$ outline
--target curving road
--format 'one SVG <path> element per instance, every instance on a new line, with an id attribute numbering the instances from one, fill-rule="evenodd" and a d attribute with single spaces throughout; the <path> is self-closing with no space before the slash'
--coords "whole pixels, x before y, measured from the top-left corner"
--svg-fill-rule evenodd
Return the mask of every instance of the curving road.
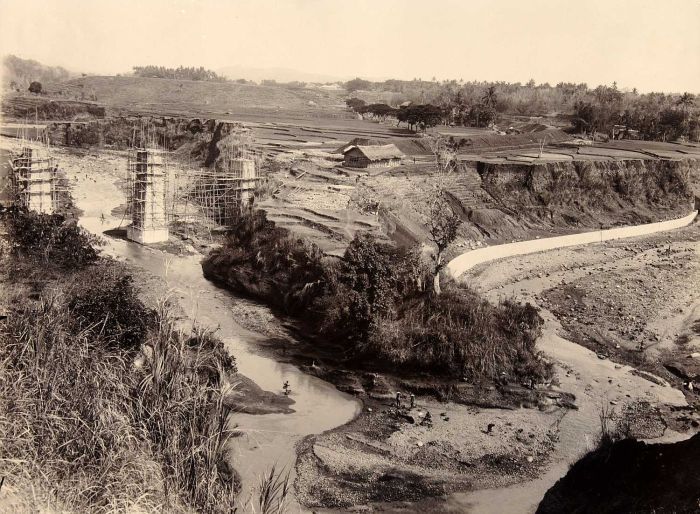
<path id="1" fill-rule="evenodd" d="M 683 227 L 691 224 L 698 214 L 697 210 L 682 218 L 641 225 L 620 227 L 612 229 L 539 239 L 530 240 L 487 247 L 465 252 L 451 260 L 446 267 L 452 277 L 457 278 L 476 265 L 486 262 L 502 258 L 539 252 L 565 247 L 596 243 L 611 240 L 641 236 Z"/>

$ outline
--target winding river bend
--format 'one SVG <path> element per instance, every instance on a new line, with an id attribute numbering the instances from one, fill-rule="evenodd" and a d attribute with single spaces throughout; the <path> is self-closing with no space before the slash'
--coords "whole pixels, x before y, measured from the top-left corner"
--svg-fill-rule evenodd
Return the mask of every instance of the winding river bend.
<path id="1" fill-rule="evenodd" d="M 294 366 L 280 363 L 259 353 L 257 349 L 266 336 L 250 331 L 237 323 L 231 310 L 237 299 L 204 279 L 198 256 L 175 256 L 134 243 L 108 237 L 104 253 L 142 269 L 164 280 L 188 318 L 208 327 L 218 327 L 218 334 L 236 358 L 239 371 L 268 391 L 279 392 L 285 380 L 291 384 L 294 413 L 253 415 L 234 413 L 232 419 L 246 435 L 235 440 L 234 465 L 243 479 L 243 500 L 256 482 L 259 475 L 273 464 L 293 468 L 296 442 L 306 435 L 319 433 L 341 425 L 353 419 L 361 409 L 360 402 L 318 378 L 307 375 Z M 595 433 L 597 420 L 597 395 L 585 389 L 582 379 L 562 377 L 562 388 L 575 393 L 580 402 L 578 411 L 565 417 L 562 423 L 559 454 L 551 469 L 538 479 L 504 488 L 452 494 L 444 506 L 451 512 L 492 513 L 531 512 L 548 488 L 567 471 L 569 462 L 585 449 L 587 435 Z M 121 177 L 126 164 L 124 156 L 110 156 L 108 164 L 87 165 L 88 173 L 83 173 L 84 166 L 75 169 L 65 166 L 73 187 L 74 202 L 84 212 L 79 223 L 92 233 L 100 234 L 121 224 L 122 220 L 110 214 L 113 208 L 124 203 L 124 195 L 114 182 Z M 681 404 L 684 400 L 681 392 L 666 387 L 656 388 L 649 382 L 631 374 L 628 367 L 615 367 L 610 361 L 601 361 L 586 349 L 562 338 L 556 333 L 557 323 L 550 313 L 544 313 L 547 327 L 539 345 L 541 349 L 560 362 L 564 362 L 576 369 L 579 377 L 603 384 L 612 376 L 638 397 L 651 397 L 672 404 Z M 449 269 L 455 275 L 459 275 L 476 264 L 506 256 L 545 250 L 553 241 L 536 240 L 515 246 L 494 247 L 464 254 L 451 263 Z M 694 215 L 676 224 L 663 224 L 645 228 L 644 233 L 666 230 L 692 222 Z M 576 235 L 577 244 L 599 241 L 596 236 Z M 531 292 L 541 289 L 541 284 L 525 284 Z M 636 230 L 629 230 L 629 235 L 640 235 Z"/>
<path id="2" fill-rule="evenodd" d="M 258 344 L 266 338 L 237 324 L 230 308 L 236 301 L 235 297 L 213 285 L 203 277 L 199 256 L 176 256 L 123 240 L 105 237 L 106 243 L 102 253 L 147 271 L 164 280 L 188 318 L 206 327 L 218 327 L 217 333 L 236 360 L 239 372 L 255 381 L 263 389 L 279 393 L 285 380 L 290 382 L 294 413 L 255 415 L 233 413 L 232 420 L 245 435 L 234 439 L 233 465 L 240 474 L 243 482 L 243 501 L 257 482 L 258 476 L 273 464 L 293 470 L 296 443 L 306 435 L 320 433 L 348 422 L 358 414 L 362 404 L 353 397 L 339 391 L 329 383 L 304 373 L 292 365 L 280 363 L 257 352 Z M 66 169 L 73 186 L 73 196 L 76 206 L 83 211 L 79 223 L 90 232 L 101 235 L 104 231 L 118 227 L 122 220 L 109 214 L 112 209 L 124 203 L 124 194 L 114 183 L 118 177 L 114 174 L 90 173 L 86 175 Z M 125 161 L 120 169 L 125 169 Z"/>

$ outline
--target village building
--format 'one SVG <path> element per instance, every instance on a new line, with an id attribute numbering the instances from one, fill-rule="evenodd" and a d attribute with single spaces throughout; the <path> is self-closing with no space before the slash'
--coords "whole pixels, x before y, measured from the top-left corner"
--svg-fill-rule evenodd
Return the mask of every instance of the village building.
<path id="1" fill-rule="evenodd" d="M 354 145 L 347 147 L 343 150 L 344 159 L 343 163 L 345 166 L 357 168 L 372 168 L 397 166 L 401 164 L 401 160 L 405 155 L 393 144 L 369 146 Z"/>

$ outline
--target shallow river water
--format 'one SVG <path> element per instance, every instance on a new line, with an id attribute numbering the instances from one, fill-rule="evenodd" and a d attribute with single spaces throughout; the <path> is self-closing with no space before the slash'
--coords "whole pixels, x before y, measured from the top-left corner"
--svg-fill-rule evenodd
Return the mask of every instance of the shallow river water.
<path id="1" fill-rule="evenodd" d="M 257 483 L 258 476 L 274 464 L 292 469 L 295 457 L 295 445 L 303 436 L 319 433 L 346 423 L 358 414 L 362 404 L 353 397 L 339 391 L 331 384 L 302 372 L 296 367 L 259 354 L 257 343 L 264 339 L 263 335 L 248 330 L 236 322 L 230 308 L 236 301 L 235 297 L 214 285 L 203 277 L 199 256 L 179 256 L 166 253 L 131 242 L 104 236 L 107 243 L 102 253 L 143 269 L 164 280 L 188 317 L 203 326 L 218 327 L 217 334 L 235 357 L 239 371 L 256 382 L 263 389 L 281 393 L 283 382 L 289 381 L 294 412 L 289 414 L 250 415 L 239 413 L 232 414 L 232 420 L 245 435 L 234 440 L 233 464 L 243 479 L 243 500 Z M 110 215 L 111 209 L 124 203 L 124 194 L 114 183 L 115 176 L 73 174 L 66 170 L 72 183 L 74 202 L 83 212 L 79 223 L 90 232 L 101 235 L 105 231 L 119 226 L 121 219 Z"/>

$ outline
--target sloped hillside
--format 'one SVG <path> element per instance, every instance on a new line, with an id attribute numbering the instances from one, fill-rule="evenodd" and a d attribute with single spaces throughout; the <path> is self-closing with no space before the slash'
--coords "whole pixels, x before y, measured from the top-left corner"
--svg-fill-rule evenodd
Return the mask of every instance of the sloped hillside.
<path id="1" fill-rule="evenodd" d="M 112 108 L 163 114 L 222 115 L 236 113 L 253 113 L 261 111 L 277 112 L 282 109 L 286 111 L 313 114 L 331 110 L 348 116 L 337 93 L 307 88 L 287 88 L 280 86 L 262 86 L 229 82 L 215 82 L 133 77 L 90 76 L 76 79 L 64 83 L 44 85 L 48 94 L 59 94 L 69 98 L 94 98 Z"/>
<path id="2" fill-rule="evenodd" d="M 3 85 L 10 85 L 21 90 L 25 90 L 32 81 L 38 81 L 42 83 L 51 82 L 60 82 L 72 78 L 75 74 L 59 66 L 48 66 L 34 60 L 21 58 L 13 55 L 6 55 L 2 61 L 2 68 L 0 75 L 2 79 Z"/>

